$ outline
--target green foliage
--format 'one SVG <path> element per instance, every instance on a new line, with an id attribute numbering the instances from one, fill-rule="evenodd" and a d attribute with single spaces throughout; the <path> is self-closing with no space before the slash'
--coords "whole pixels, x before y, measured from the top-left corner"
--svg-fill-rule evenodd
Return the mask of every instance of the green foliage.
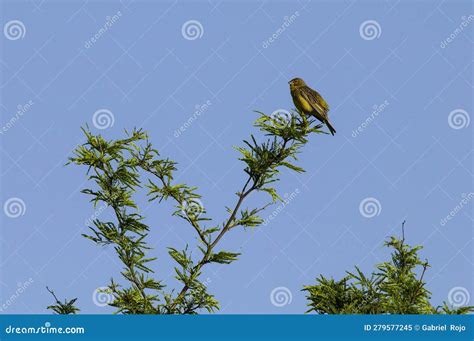
<path id="1" fill-rule="evenodd" d="M 340 280 L 329 279 L 321 275 L 316 279 L 317 285 L 307 286 L 302 289 L 307 292 L 308 306 L 311 308 L 307 311 L 321 314 L 465 314 L 474 311 L 474 307 L 451 308 L 445 301 L 441 307 L 432 307 L 429 301 L 431 294 L 426 287 L 423 277 L 429 266 L 429 262 L 420 260 L 418 253 L 422 248 L 421 246 L 412 247 L 406 244 L 403 236 L 401 240 L 392 236 L 384 245 L 392 249 L 391 260 L 377 265 L 376 270 L 369 276 L 365 275 L 357 266 L 353 272 L 347 272 L 346 276 Z"/>
<path id="2" fill-rule="evenodd" d="M 177 163 L 167 158 L 163 158 L 149 141 L 146 133 L 141 130 L 126 131 L 126 138 L 108 141 L 100 135 L 94 135 L 87 129 L 82 129 L 88 141 L 76 149 L 68 163 L 86 166 L 88 178 L 94 185 L 90 188 L 81 191 L 88 195 L 95 208 L 100 202 L 110 208 L 115 214 L 115 221 L 94 220 L 89 234 L 83 235 L 98 245 L 112 245 L 123 265 L 121 285 L 112 279 L 107 290 L 113 297 L 112 306 L 117 308 L 117 313 L 130 314 L 196 314 L 203 309 L 212 312 L 219 308 L 219 304 L 200 278 L 204 266 L 211 263 L 230 264 L 241 254 L 224 250 L 215 251 L 219 242 L 228 232 L 237 227 L 256 227 L 264 221 L 258 214 L 280 198 L 272 184 L 277 180 L 282 167 L 301 173 L 303 169 L 293 164 L 300 149 L 306 144 L 311 133 L 320 133 L 319 126 L 311 126 L 315 122 L 296 114 L 287 121 L 261 114 L 254 124 L 265 136 L 262 143 L 253 134 L 249 141 L 244 141 L 244 146 L 237 148 L 245 165 L 247 180 L 237 195 L 233 208 L 227 208 L 228 216 L 221 224 L 212 223 L 200 201 L 200 196 L 194 187 L 174 182 L 174 174 L 177 170 Z M 173 200 L 175 207 L 174 215 L 186 221 L 195 232 L 198 240 L 197 251 L 198 257 L 186 247 L 183 251 L 172 247 L 167 248 L 169 255 L 176 262 L 175 277 L 181 284 L 180 291 L 168 290 L 163 281 L 154 278 L 154 271 L 149 264 L 156 259 L 149 256 L 150 247 L 145 240 L 151 231 L 140 212 L 134 200 L 135 193 L 146 189 L 149 201 L 159 203 L 165 200 Z M 271 202 L 259 208 L 241 209 L 242 204 L 252 192 L 267 192 L 271 197 Z M 66 310 L 56 309 L 59 313 Z"/>
<path id="3" fill-rule="evenodd" d="M 55 304 L 49 306 L 46 308 L 51 310 L 56 314 L 64 315 L 75 314 L 80 311 L 75 305 L 77 298 L 75 298 L 71 300 L 65 300 L 64 303 L 59 300 L 56 296 L 54 292 L 47 287 L 47 289 L 51 294 L 55 300 Z"/>

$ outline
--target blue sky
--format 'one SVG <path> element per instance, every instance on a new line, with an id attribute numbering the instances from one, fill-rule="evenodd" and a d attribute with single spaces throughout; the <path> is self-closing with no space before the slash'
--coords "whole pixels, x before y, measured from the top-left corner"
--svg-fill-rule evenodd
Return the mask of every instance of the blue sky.
<path id="1" fill-rule="evenodd" d="M 254 131 L 255 110 L 270 112 L 293 109 L 287 81 L 298 76 L 323 95 L 331 107 L 330 116 L 338 134 L 311 137 L 297 163 L 308 172 L 297 175 L 285 170 L 277 187 L 281 195 L 297 195 L 276 215 L 274 206 L 261 216 L 275 215 L 269 223 L 254 230 L 236 230 L 225 236 L 221 247 L 243 254 L 233 265 L 210 265 L 202 276 L 222 306 L 221 313 L 303 313 L 307 308 L 302 286 L 312 284 L 318 274 L 339 277 L 356 264 L 366 271 L 389 256 L 382 243 L 391 234 L 400 234 L 401 221 L 406 220 L 406 238 L 410 244 L 423 244 L 422 258 L 428 258 L 432 266 L 425 276 L 435 305 L 445 300 L 467 305 L 473 289 L 472 221 L 473 217 L 472 146 L 472 9 L 469 2 L 419 1 L 250 1 L 87 1 L 2 1 L 0 49 L 1 119 L 1 164 L 0 301 L 3 313 L 44 313 L 51 299 L 44 286 L 51 286 L 60 297 L 78 297 L 78 304 L 84 313 L 109 313 L 114 310 L 102 306 L 94 291 L 118 276 L 121 267 L 111 248 L 101 249 L 82 237 L 87 220 L 96 212 L 80 190 L 87 186 L 84 168 L 64 165 L 75 147 L 85 140 L 79 128 L 85 125 L 108 138 L 123 137 L 123 130 L 141 126 L 149 132 L 151 142 L 163 155 L 178 161 L 177 180 L 198 187 L 208 214 L 221 222 L 244 180 L 243 166 L 233 148 Z M 172 204 L 151 204 L 139 197 L 140 208 L 151 228 L 150 242 L 155 248 L 155 272 L 171 287 L 176 285 L 167 246 L 196 245 L 190 226 L 172 216 Z M 263 200 L 258 194 L 247 201 L 249 208 Z M 100 219 L 113 219 L 108 210 L 102 210 Z"/>

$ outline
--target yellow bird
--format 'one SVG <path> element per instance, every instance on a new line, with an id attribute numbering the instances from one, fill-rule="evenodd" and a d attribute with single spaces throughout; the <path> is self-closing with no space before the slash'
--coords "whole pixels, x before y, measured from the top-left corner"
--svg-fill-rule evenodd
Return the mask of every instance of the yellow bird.
<path id="1" fill-rule="evenodd" d="M 327 103 L 320 94 L 316 91 L 307 86 L 305 82 L 300 78 L 295 78 L 289 81 L 291 95 L 296 108 L 305 114 L 316 117 L 316 118 L 327 126 L 331 134 L 334 135 L 336 131 L 329 121 L 328 115 L 329 107 Z"/>

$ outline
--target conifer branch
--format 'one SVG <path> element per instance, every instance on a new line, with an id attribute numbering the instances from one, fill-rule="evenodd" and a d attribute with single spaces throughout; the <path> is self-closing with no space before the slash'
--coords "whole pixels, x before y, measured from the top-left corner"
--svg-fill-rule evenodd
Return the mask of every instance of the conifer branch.
<path id="1" fill-rule="evenodd" d="M 466 314 L 474 311 L 474 307 L 470 306 L 451 309 L 445 301 L 441 307 L 433 307 L 429 301 L 431 294 L 425 286 L 423 279 L 429 265 L 428 261 L 422 262 L 418 255 L 421 246 L 412 247 L 405 244 L 404 221 L 402 227 L 402 236 L 400 240 L 393 236 L 384 245 L 394 250 L 391 255 L 391 260 L 378 265 L 376 270 L 370 276 L 364 275 L 357 266 L 355 273 L 347 272 L 347 276 L 340 280 L 328 279 L 321 275 L 317 280 L 317 285 L 305 286 L 303 290 L 307 292 L 308 305 L 310 309 L 306 312 L 314 312 L 320 314 Z M 420 278 L 418 278 L 415 269 L 419 266 L 423 266 Z"/>
<path id="2" fill-rule="evenodd" d="M 245 165 L 246 180 L 232 209 L 228 209 L 229 216 L 221 225 L 205 226 L 211 219 L 206 217 L 206 210 L 195 203 L 201 198 L 195 187 L 174 183 L 175 162 L 161 157 L 148 140 L 147 134 L 141 130 L 134 130 L 123 139 L 107 141 L 101 135 L 94 135 L 86 128 L 82 129 L 88 141 L 76 149 L 68 163 L 87 166 L 88 179 L 95 183 L 93 187 L 81 191 L 90 196 L 95 207 L 101 201 L 115 213 L 115 222 L 95 219 L 89 227 L 91 233 L 82 235 L 98 245 L 113 245 L 123 265 L 122 277 L 131 287 L 121 286 L 112 279 L 106 291 L 114 296 L 110 305 L 117 308 L 119 313 L 130 314 L 195 314 L 204 308 L 210 312 L 219 308 L 218 302 L 207 291 L 206 284 L 199 280 L 204 265 L 211 263 L 230 264 L 241 254 L 223 250 L 215 251 L 222 238 L 235 227 L 256 227 L 264 221 L 257 215 L 270 205 L 281 199 L 272 185 L 278 179 L 282 167 L 298 172 L 305 171 L 291 162 L 307 142 L 308 135 L 320 132 L 321 125 L 313 126 L 314 122 L 300 115 L 294 115 L 289 119 L 275 118 L 259 112 L 260 116 L 255 122 L 255 126 L 266 135 L 266 140 L 260 144 L 252 134 L 249 141 L 244 141 L 244 147 L 237 148 Z M 182 283 L 182 288 L 176 296 L 172 292 L 167 292 L 162 281 L 149 277 L 154 272 L 147 264 L 156 258 L 145 258 L 150 249 L 145 241 L 150 231 L 148 226 L 143 223 L 133 196 L 144 184 L 150 201 L 174 200 L 176 210 L 173 214 L 189 223 L 197 234 L 201 256 L 196 262 L 187 247 L 181 251 L 169 246 L 168 253 L 176 263 L 176 279 Z M 271 197 L 271 202 L 259 208 L 241 209 L 247 197 L 258 191 L 268 193 Z"/>

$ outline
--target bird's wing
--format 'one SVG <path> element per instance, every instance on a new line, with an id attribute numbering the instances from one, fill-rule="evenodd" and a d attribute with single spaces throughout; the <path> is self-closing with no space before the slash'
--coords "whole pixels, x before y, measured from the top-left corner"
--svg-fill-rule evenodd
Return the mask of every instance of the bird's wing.
<path id="1" fill-rule="evenodd" d="M 316 91 L 308 87 L 305 87 L 301 93 L 304 98 L 320 115 L 327 116 L 327 112 L 329 111 L 329 107 L 327 103 L 320 94 Z"/>

